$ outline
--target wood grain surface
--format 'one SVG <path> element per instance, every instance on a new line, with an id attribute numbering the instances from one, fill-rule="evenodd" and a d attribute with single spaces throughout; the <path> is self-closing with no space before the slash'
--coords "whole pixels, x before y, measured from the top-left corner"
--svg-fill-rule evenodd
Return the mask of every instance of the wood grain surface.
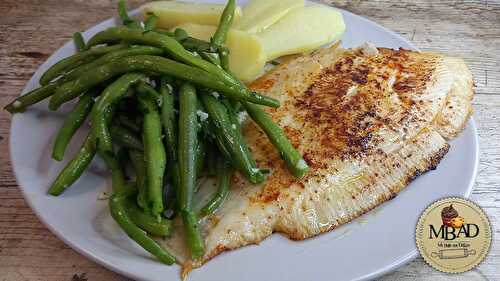
<path id="1" fill-rule="evenodd" d="M 436 271 L 425 264 L 421 257 L 379 280 L 500 280 L 500 0 L 465 0 L 461 1 L 407 0 L 347 0 L 327 2 L 368 18 L 398 32 L 415 43 L 421 49 L 464 58 L 470 66 L 475 77 L 477 95 L 474 100 L 475 118 L 478 125 L 480 144 L 480 161 L 479 172 L 473 191 L 472 199 L 484 208 L 492 222 L 494 242 L 487 258 L 478 268 L 468 273 L 459 275 L 447 275 Z M 129 280 L 103 268 L 72 250 L 42 225 L 23 199 L 13 175 L 9 157 L 8 143 L 11 116 L 6 112 L 0 110 L 0 280 L 17 281 L 32 280 L 91 281 Z M 2 107 L 19 94 L 31 76 L 42 62 L 69 39 L 73 32 L 86 29 L 115 14 L 116 1 L 102 0 L 0 0 L 0 98 L 0 103 Z M 136 8 L 145 1 L 130 0 L 129 5 Z"/>

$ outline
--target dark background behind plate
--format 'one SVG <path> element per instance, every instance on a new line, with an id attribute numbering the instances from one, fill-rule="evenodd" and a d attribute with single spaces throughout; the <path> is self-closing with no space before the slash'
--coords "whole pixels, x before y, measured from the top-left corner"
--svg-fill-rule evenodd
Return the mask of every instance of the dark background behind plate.
<path id="1" fill-rule="evenodd" d="M 420 258 L 381 279 L 392 280 L 500 280 L 500 73 L 500 1 L 473 0 L 467 1 L 325 1 L 370 19 L 399 33 L 424 51 L 434 51 L 465 58 L 473 71 L 476 81 L 475 114 L 480 140 L 480 160 L 479 173 L 473 191 L 472 199 L 483 207 L 489 216 L 492 224 L 494 241 L 489 256 L 477 269 L 465 275 L 453 276 L 442 274 L 427 266 Z M 0 280 L 16 281 L 25 280 L 72 280 L 126 280 L 79 255 L 48 231 L 38 220 L 24 201 L 12 173 L 8 152 L 8 133 L 10 126 L 10 116 L 2 110 L 0 119 Z M 116 1 L 102 0 L 59 1 L 55 0 L 36 1 L 0 0 L 0 103 L 2 107 L 19 94 L 36 69 L 51 54 L 68 40 L 73 32 L 86 29 L 114 14 Z M 128 1 L 130 8 L 135 8 L 145 1 Z"/>

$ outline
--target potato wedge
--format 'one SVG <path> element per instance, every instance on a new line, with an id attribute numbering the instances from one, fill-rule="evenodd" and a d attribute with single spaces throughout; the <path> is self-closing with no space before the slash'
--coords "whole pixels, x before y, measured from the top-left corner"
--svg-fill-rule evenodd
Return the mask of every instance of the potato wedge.
<path id="1" fill-rule="evenodd" d="M 281 56 L 299 53 L 303 53 L 311 51 L 321 46 L 331 42 L 339 38 L 345 32 L 345 26 L 342 15 L 338 10 L 322 5 L 309 5 L 304 7 L 294 9 L 287 14 L 276 23 L 257 35 L 263 46 L 267 62 Z"/>
<path id="2" fill-rule="evenodd" d="M 243 9 L 243 16 L 235 28 L 252 33 L 261 32 L 279 20 L 294 8 L 304 7 L 305 4 L 305 0 L 279 0 L 275 1 L 271 0 L 251 0 Z"/>
<path id="3" fill-rule="evenodd" d="M 240 79 L 245 82 L 251 81 L 257 77 L 261 73 L 266 61 L 262 46 L 260 42 L 256 36 L 239 30 L 231 29 L 228 33 L 226 45 L 230 49 L 229 62 L 230 71 Z M 190 36 L 200 39 L 209 41 L 217 29 L 215 26 L 193 24 L 191 23 L 187 23 L 176 27 L 184 29 Z"/>
<path id="4" fill-rule="evenodd" d="M 220 17 L 226 5 L 222 4 L 197 3 L 174 1 L 154 1 L 144 5 L 140 8 L 142 15 L 145 17 L 147 13 L 153 13 L 160 18 L 157 23 L 158 28 L 170 28 L 185 23 L 192 23 L 218 26 Z M 242 15 L 242 11 L 240 7 L 236 7 L 233 23 L 237 23 L 240 19 Z"/>

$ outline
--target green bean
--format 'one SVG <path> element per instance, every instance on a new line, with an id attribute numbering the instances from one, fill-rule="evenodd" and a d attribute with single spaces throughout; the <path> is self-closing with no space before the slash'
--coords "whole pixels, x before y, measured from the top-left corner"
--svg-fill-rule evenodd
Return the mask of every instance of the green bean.
<path id="1" fill-rule="evenodd" d="M 202 237 L 197 215 L 194 211 L 181 210 L 180 212 L 186 231 L 186 238 L 189 249 L 191 253 L 191 257 L 196 260 L 196 259 L 200 259 L 203 255 L 205 250 L 204 242 Z"/>
<path id="2" fill-rule="evenodd" d="M 147 18 L 145 22 L 144 23 L 144 32 L 152 31 L 156 26 L 157 22 L 159 18 L 155 15 L 153 13 L 149 13 Z"/>
<path id="3" fill-rule="evenodd" d="M 221 64 L 221 67 L 227 71 L 229 71 L 229 49 L 225 47 L 221 47 L 219 53 L 220 60 Z"/>
<path id="4" fill-rule="evenodd" d="M 293 146 L 290 142 L 281 128 L 273 122 L 271 118 L 260 106 L 249 103 L 244 103 L 245 108 L 253 120 L 262 128 L 285 162 L 290 172 L 296 177 L 301 177 L 307 172 L 309 168 L 302 156 Z"/>
<path id="5" fill-rule="evenodd" d="M 85 50 L 86 48 L 86 47 L 83 36 L 82 35 L 80 32 L 75 32 L 73 35 L 73 40 L 76 48 L 78 52 L 81 52 Z"/>
<path id="6" fill-rule="evenodd" d="M 200 68 L 207 71 L 214 70 L 219 74 L 223 74 L 220 70 L 216 70 L 212 65 L 202 60 L 197 58 L 190 52 L 184 49 L 182 45 L 174 38 L 160 33 L 154 32 L 143 33 L 139 31 L 121 27 L 112 27 L 98 33 L 92 37 L 89 41 L 90 46 L 107 43 L 112 43 L 124 41 L 125 42 L 149 45 L 161 48 L 170 53 L 175 59 Z M 174 30 L 174 36 L 181 41 L 187 38 L 187 33 L 181 29 L 176 29 L 176 33 Z M 233 79 L 229 77 L 231 81 Z"/>
<path id="7" fill-rule="evenodd" d="M 180 176 L 177 153 L 178 141 L 178 121 L 175 112 L 175 101 L 174 82 L 172 78 L 168 76 L 162 76 L 160 83 L 160 92 L 163 98 L 161 113 L 163 129 L 164 130 L 166 147 L 167 157 L 170 164 L 169 173 L 170 178 L 175 191 L 178 192 L 180 185 Z"/>
<path id="8" fill-rule="evenodd" d="M 197 103 L 198 131 L 198 136 L 197 134 L 198 139 L 196 149 L 196 174 L 198 178 L 201 175 L 205 166 L 205 162 L 207 154 L 206 132 L 209 124 L 208 115 L 203 104 L 200 99 L 197 99 Z M 197 185 L 197 189 L 201 186 Z M 206 114 L 206 117 L 202 116 Z"/>
<path id="9" fill-rule="evenodd" d="M 252 93 L 244 84 L 219 67 L 196 56 L 192 53 L 186 50 L 181 44 L 171 37 L 155 32 L 149 32 L 144 34 L 140 31 L 121 27 L 114 27 L 98 33 L 94 37 L 90 39 L 88 45 L 93 46 L 97 44 L 123 41 L 131 43 L 138 43 L 155 46 L 163 49 L 171 54 L 175 59 L 199 68 L 221 79 L 229 85 L 238 88 L 247 94 L 245 95 L 251 95 Z M 270 106 L 280 106 L 275 99 Z"/>
<path id="10" fill-rule="evenodd" d="M 236 7 L 236 5 L 235 0 L 229 0 L 227 3 L 220 19 L 218 27 L 215 33 L 211 39 L 211 43 L 217 47 L 221 46 L 225 43 L 227 35 L 233 20 Z"/>
<path id="11" fill-rule="evenodd" d="M 170 265 L 176 262 L 176 258 L 165 250 L 152 239 L 142 230 L 136 225 L 134 223 L 129 214 L 130 213 L 127 208 L 126 200 L 128 200 L 126 196 L 122 194 L 116 193 L 112 195 L 109 201 L 109 206 L 111 214 L 113 218 L 125 232 L 127 235 L 141 246 L 147 251 L 156 257 L 162 262 L 168 265 Z"/>
<path id="12" fill-rule="evenodd" d="M 140 124 L 139 124 L 134 120 L 131 119 L 127 116 L 122 114 L 118 116 L 118 118 L 119 124 L 135 133 L 139 133 L 141 130 Z"/>
<path id="13" fill-rule="evenodd" d="M 79 151 L 69 163 L 65 167 L 54 181 L 49 189 L 48 193 L 51 195 L 57 196 L 62 193 L 78 179 L 91 162 L 95 155 L 96 151 L 94 148 L 91 135 L 89 134 L 82 145 Z"/>
<path id="14" fill-rule="evenodd" d="M 204 141 L 202 138 L 198 137 L 197 146 L 196 145 L 195 156 L 196 156 L 195 161 L 195 168 L 196 174 L 198 177 L 201 173 L 205 165 L 206 151 L 206 146 Z"/>
<path id="15" fill-rule="evenodd" d="M 186 39 L 181 42 L 182 46 L 187 50 L 191 51 L 192 52 L 204 52 L 215 53 L 217 49 L 216 47 L 215 47 L 209 42 L 195 38 L 191 37 L 187 37 Z"/>
<path id="16" fill-rule="evenodd" d="M 118 45 L 108 46 L 93 48 L 76 54 L 61 60 L 52 66 L 41 76 L 40 81 L 40 85 L 47 85 L 51 81 L 60 75 L 74 68 L 79 66 L 90 62 L 94 60 L 98 57 L 104 54 L 121 49 L 125 49 L 128 45 L 120 44 Z"/>
<path id="17" fill-rule="evenodd" d="M 138 150 L 141 151 L 143 150 L 143 146 L 142 142 L 138 136 L 136 136 L 136 134 L 125 127 L 117 125 L 113 125 L 110 129 L 110 134 L 112 138 L 113 142 L 115 142 L 125 147 Z"/>
<path id="18" fill-rule="evenodd" d="M 26 110 L 26 108 L 43 100 L 53 95 L 55 91 L 60 84 L 61 83 L 55 82 L 41 87 L 31 91 L 17 98 L 3 108 L 12 114 L 22 112 Z"/>
<path id="19" fill-rule="evenodd" d="M 213 46 L 210 42 L 192 37 L 188 36 L 184 29 L 178 29 L 177 34 L 167 29 L 156 28 L 152 31 L 174 38 L 187 50 L 193 52 L 208 52 L 213 53 L 217 52 L 217 48 Z"/>
<path id="20" fill-rule="evenodd" d="M 228 162 L 224 158 L 220 157 L 217 162 L 216 170 L 218 181 L 219 186 L 217 192 L 213 198 L 208 202 L 204 206 L 200 211 L 201 216 L 205 216 L 213 214 L 223 203 L 226 199 L 229 193 L 230 181 L 232 173 L 232 170 Z"/>
<path id="21" fill-rule="evenodd" d="M 225 139 L 224 134 L 217 133 L 216 122 L 212 121 L 210 124 L 211 131 L 214 132 L 213 136 L 218 149 L 223 156 L 227 159 L 231 159 L 232 158 L 230 150 L 227 147 Z"/>
<path id="22" fill-rule="evenodd" d="M 180 179 L 177 152 L 177 128 L 178 124 L 175 112 L 175 103 L 174 82 L 172 78 L 168 76 L 162 76 L 159 85 L 159 90 L 162 97 L 161 118 L 165 138 L 167 158 L 169 163 L 168 175 L 171 181 L 171 186 L 167 185 L 163 188 L 173 188 L 173 194 L 177 191 L 180 185 Z M 164 202 L 169 209 L 175 209 L 175 206 L 171 206 L 172 200 Z M 173 199 L 171 195 L 169 199 Z M 166 191 L 164 190 L 164 195 Z"/>
<path id="23" fill-rule="evenodd" d="M 126 207 L 127 213 L 128 213 L 132 222 L 148 233 L 152 235 L 164 237 L 170 235 L 172 230 L 171 221 L 166 219 L 162 218 L 160 222 L 154 217 L 141 210 L 137 205 L 135 201 L 129 198 L 125 201 Z"/>
<path id="24" fill-rule="evenodd" d="M 112 187 L 114 193 L 127 193 L 134 188 L 126 184 L 125 175 L 121 165 L 112 152 L 108 151 L 99 151 L 98 154 L 105 162 L 112 173 Z"/>
<path id="25" fill-rule="evenodd" d="M 143 81 L 142 81 L 138 83 L 136 87 L 137 92 L 144 95 L 147 95 L 154 100 L 155 100 L 156 104 L 160 107 L 162 106 L 162 101 L 163 97 L 150 85 Z"/>
<path id="26" fill-rule="evenodd" d="M 130 198 L 136 194 L 136 189 L 126 184 L 122 171 L 118 162 L 110 152 L 100 152 L 100 154 L 112 171 L 112 181 L 114 193 L 109 200 L 109 205 L 112 217 L 129 236 L 146 250 L 155 256 L 164 263 L 171 264 L 175 262 L 175 258 L 162 248 L 143 231 L 139 228 L 143 227 L 147 230 L 157 233 L 162 234 L 170 232 L 170 222 L 164 220 L 155 222 L 156 218 L 149 217 L 144 214 L 138 209 Z M 138 227 L 135 223 L 136 221 L 140 225 Z"/>
<path id="27" fill-rule="evenodd" d="M 166 148 L 167 153 L 169 161 L 173 162 L 177 161 L 177 119 L 175 113 L 175 109 L 174 105 L 175 101 L 174 94 L 173 82 L 171 78 L 166 76 L 162 76 L 160 84 L 160 92 L 162 96 L 162 102 L 161 115 L 163 128 L 165 136 Z"/>
<path id="28" fill-rule="evenodd" d="M 78 179 L 91 162 L 94 157 L 96 153 L 95 145 L 91 131 L 86 138 L 80 149 L 70 162 L 65 166 L 53 183 L 49 189 L 48 193 L 55 196 L 59 195 L 62 193 Z M 110 108 L 105 115 L 105 121 L 108 123 L 114 116 L 115 108 Z"/>
<path id="29" fill-rule="evenodd" d="M 193 205 L 192 202 L 194 190 L 196 186 L 196 155 L 198 123 L 197 116 L 197 100 L 196 91 L 194 87 L 187 82 L 181 86 L 179 93 L 179 130 L 178 153 L 180 177 L 180 186 L 177 193 L 178 197 L 179 206 L 183 220 L 187 235 L 187 243 L 192 257 L 196 259 L 202 256 L 204 251 L 204 247 L 199 228 L 197 216 L 192 209 Z"/>
<path id="30" fill-rule="evenodd" d="M 146 79 L 145 75 L 138 73 L 129 73 L 122 76 L 105 89 L 93 108 L 91 113 L 92 125 L 91 130 L 95 143 L 97 149 L 104 151 L 112 151 L 112 138 L 111 138 L 106 120 L 105 113 L 108 109 L 119 101 L 124 96 L 131 85 L 136 83 L 141 79 Z"/>
<path id="31" fill-rule="evenodd" d="M 146 95 L 139 95 L 138 98 L 140 110 L 144 113 L 143 126 L 143 140 L 147 180 L 146 180 L 148 199 L 148 205 L 153 215 L 159 216 L 164 208 L 162 192 L 166 163 L 166 155 L 164 146 L 162 140 L 161 120 L 157 105 L 153 99 Z"/>
<path id="32" fill-rule="evenodd" d="M 179 167 L 181 172 L 181 189 L 178 195 L 181 203 L 180 205 L 181 209 L 192 209 L 192 195 L 194 188 L 196 185 L 196 149 L 198 145 L 197 128 L 198 119 L 197 118 L 197 102 L 196 89 L 191 85 L 186 83 L 181 86 L 179 94 L 179 119 L 178 146 Z"/>
<path id="33" fill-rule="evenodd" d="M 147 197 L 146 174 L 145 176 L 146 171 L 144 157 L 144 153 L 141 151 L 130 149 L 129 152 L 129 156 L 131 160 L 134 167 L 135 172 L 136 176 L 136 183 L 138 191 L 137 199 L 137 203 L 141 208 L 147 212 L 149 212 L 147 201 Z"/>
<path id="34" fill-rule="evenodd" d="M 59 79 L 56 81 L 50 83 L 46 85 L 33 90 L 17 98 L 3 108 L 8 111 L 13 114 L 13 113 L 17 113 L 22 112 L 26 110 L 26 108 L 43 100 L 50 97 L 54 94 L 56 89 L 65 82 L 68 80 L 63 79 Z"/>
<path id="35" fill-rule="evenodd" d="M 16 113 L 24 111 L 28 107 L 41 101 L 53 95 L 58 86 L 65 82 L 75 79 L 80 75 L 93 68 L 103 64 L 113 59 L 117 59 L 121 57 L 143 54 L 148 54 L 152 55 L 161 54 L 162 50 L 154 47 L 144 46 L 133 46 L 132 48 L 114 51 L 104 55 L 92 62 L 78 67 L 66 74 L 60 79 L 55 82 L 45 85 L 17 98 L 4 108 L 11 113 Z"/>
<path id="36" fill-rule="evenodd" d="M 179 42 L 184 40 L 188 38 L 189 37 L 187 32 L 183 29 L 179 28 L 176 28 L 174 31 L 174 38 Z"/>
<path id="37" fill-rule="evenodd" d="M 178 193 L 180 188 L 181 183 L 180 182 L 180 175 L 179 164 L 178 162 L 174 162 L 172 163 L 171 163 L 168 170 L 171 181 L 172 184 L 176 193 Z"/>
<path id="38" fill-rule="evenodd" d="M 141 31 L 120 27 L 112 27 L 98 33 L 89 40 L 89 46 L 92 46 L 105 43 L 113 43 L 123 41 L 131 43 L 137 43 L 159 47 L 170 53 L 175 59 L 191 65 L 196 66 L 206 71 L 221 77 L 225 77 L 228 81 L 232 81 L 235 79 L 215 66 L 203 60 L 196 57 L 190 52 L 184 49 L 182 45 L 173 38 L 159 33 L 154 32 L 142 33 Z"/>
<path id="39" fill-rule="evenodd" d="M 118 5 L 118 11 L 119 15 L 122 20 L 123 25 L 133 29 L 142 29 L 141 23 L 137 21 L 130 18 L 127 11 L 125 1 L 123 0 L 119 0 Z"/>
<path id="40" fill-rule="evenodd" d="M 137 45 L 129 48 L 116 50 L 117 51 L 110 52 L 104 55 L 89 63 L 80 66 L 68 73 L 63 76 L 65 81 L 70 81 L 75 79 L 86 72 L 111 61 L 126 57 L 138 55 L 160 55 L 164 52 L 160 49 L 155 47 Z"/>
<path id="41" fill-rule="evenodd" d="M 199 52 L 200 56 L 207 61 L 208 61 L 216 65 L 220 65 L 221 63 L 221 61 L 218 54 L 216 53 L 203 52 Z"/>
<path id="42" fill-rule="evenodd" d="M 98 84 L 120 74 L 133 71 L 149 71 L 160 74 L 173 76 L 217 91 L 232 99 L 249 101 L 249 102 L 271 106 L 279 106 L 279 102 L 272 98 L 261 95 L 257 93 L 250 93 L 245 89 L 226 82 L 222 81 L 217 77 L 205 71 L 165 58 L 154 56 L 141 55 L 128 57 L 115 61 L 106 64 L 86 72 L 76 79 L 65 83 L 56 89 L 56 93 L 52 97 L 49 104 L 49 108 L 55 110 L 62 104 L 76 97 L 81 93 Z"/>
<path id="43" fill-rule="evenodd" d="M 202 94 L 201 98 L 208 112 L 212 122 L 214 125 L 217 143 L 221 152 L 228 150 L 231 159 L 235 167 L 243 173 L 250 182 L 255 184 L 260 183 L 264 180 L 264 176 L 258 168 L 249 151 L 236 118 L 232 118 L 231 115 L 234 114 L 229 108 L 210 94 Z"/>
<path id="44" fill-rule="evenodd" d="M 203 104 L 199 98 L 198 101 L 198 111 L 197 111 L 199 122 L 199 126 L 198 124 L 199 130 L 199 138 L 202 138 L 211 137 L 213 134 L 211 130 L 209 116 Z"/>
<path id="45" fill-rule="evenodd" d="M 63 159 L 66 148 L 78 128 L 80 128 L 90 112 L 94 103 L 94 96 L 97 94 L 94 90 L 83 95 L 73 109 L 67 116 L 65 120 L 56 137 L 53 147 L 52 154 L 52 158 L 60 162 Z"/>

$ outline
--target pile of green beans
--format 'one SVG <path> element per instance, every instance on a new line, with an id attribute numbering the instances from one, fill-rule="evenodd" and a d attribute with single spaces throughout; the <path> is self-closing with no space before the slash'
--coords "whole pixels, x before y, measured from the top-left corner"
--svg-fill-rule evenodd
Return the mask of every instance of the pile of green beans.
<path id="1" fill-rule="evenodd" d="M 229 68 L 229 50 L 224 43 L 231 26 L 236 6 L 235 0 L 229 0 L 223 12 L 219 26 L 209 42 L 190 37 L 183 29 L 165 30 L 156 28 L 157 16 L 149 13 L 144 22 L 129 17 L 123 0 L 119 0 L 118 9 L 123 26 L 110 28 L 96 34 L 86 42 L 79 31 L 73 37 L 77 53 L 52 65 L 40 78 L 40 87 L 12 101 L 4 108 L 13 114 L 27 110 L 30 106 L 50 98 L 48 105 L 50 110 L 58 110 L 62 104 L 76 101 L 55 138 L 52 154 L 53 160 L 62 161 L 75 133 L 89 121 L 90 129 L 79 150 L 66 165 L 48 189 L 49 195 L 60 196 L 81 177 L 96 155 L 104 160 L 111 172 L 113 194 L 109 200 L 109 207 L 112 217 L 128 236 L 161 261 L 169 265 L 177 262 L 176 258 L 156 243 L 153 237 L 169 237 L 174 226 L 171 220 L 177 217 L 182 220 L 188 248 L 193 259 L 203 259 L 205 246 L 200 223 L 204 217 L 214 215 L 229 197 L 232 174 L 237 171 L 252 184 L 261 184 L 269 170 L 257 165 L 245 140 L 237 114 L 244 110 L 260 126 L 279 153 L 293 176 L 302 178 L 309 167 L 281 129 L 266 112 L 265 106 L 278 107 L 279 103 L 276 99 L 254 92 L 232 75 Z M 219 187 L 208 202 L 196 202 L 195 195 L 202 177 L 216 177 Z"/>

